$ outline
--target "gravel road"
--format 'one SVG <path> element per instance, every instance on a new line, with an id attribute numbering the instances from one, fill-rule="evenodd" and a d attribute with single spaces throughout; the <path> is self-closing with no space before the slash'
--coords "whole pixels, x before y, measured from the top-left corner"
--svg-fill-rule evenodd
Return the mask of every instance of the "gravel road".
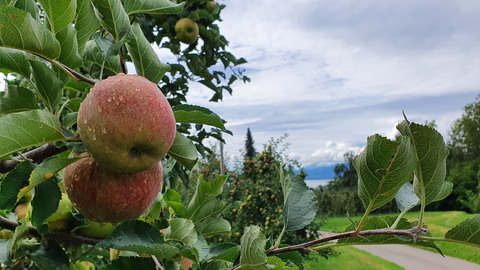
<path id="1" fill-rule="evenodd" d="M 447 256 L 444 259 L 440 254 L 404 245 L 362 245 L 355 247 L 392 262 L 408 270 L 420 270 L 418 269 L 427 270 L 480 270 L 480 265 L 456 258 Z"/>

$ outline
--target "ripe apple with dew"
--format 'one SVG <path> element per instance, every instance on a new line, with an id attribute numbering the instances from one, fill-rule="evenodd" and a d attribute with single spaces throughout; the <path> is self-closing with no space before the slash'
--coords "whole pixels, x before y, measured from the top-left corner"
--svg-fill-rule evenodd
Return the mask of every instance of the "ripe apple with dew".
<path id="1" fill-rule="evenodd" d="M 199 33 L 199 29 L 197 23 L 191 19 L 189 18 L 183 18 L 178 21 L 177 22 L 175 26 L 175 31 L 177 39 L 182 42 L 188 44 L 193 44 L 197 41 Z"/>
<path id="2" fill-rule="evenodd" d="M 157 86 L 144 77 L 120 73 L 103 80 L 95 85 L 82 103 L 78 112 L 78 123 L 79 133 L 86 149 L 104 169 L 116 172 L 138 172 L 152 168 L 165 156 L 173 143 L 176 133 L 176 124 L 173 112 L 166 98 Z"/>
<path id="3" fill-rule="evenodd" d="M 67 194 L 76 209 L 84 216 L 88 219 L 101 223 L 117 223 L 131 219 L 135 219 L 147 211 L 155 199 L 162 186 L 162 166 L 159 161 L 153 168 L 137 173 L 119 173 L 106 170 L 96 162 L 93 158 L 89 156 L 78 161 L 66 167 L 64 173 L 64 185 Z"/>

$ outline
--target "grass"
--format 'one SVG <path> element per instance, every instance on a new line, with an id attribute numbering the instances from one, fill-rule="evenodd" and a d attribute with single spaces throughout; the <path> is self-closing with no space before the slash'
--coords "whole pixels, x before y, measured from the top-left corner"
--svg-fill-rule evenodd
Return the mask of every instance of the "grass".
<path id="1" fill-rule="evenodd" d="M 443 236 L 447 231 L 463 221 L 476 215 L 477 214 L 469 214 L 459 211 L 448 211 L 444 212 L 426 212 L 424 222 L 427 226 L 432 236 Z M 480 248 L 460 244 L 443 242 L 437 242 L 438 247 L 442 250 L 445 255 L 463 259 L 480 264 Z M 322 224 L 321 231 L 338 232 L 342 232 L 350 223 L 347 217 L 330 217 Z M 410 213 L 407 213 L 404 217 L 410 221 L 414 221 L 418 219 L 419 213 L 417 212 Z M 353 220 L 357 222 L 361 219 L 361 215 L 356 217 L 352 217 Z"/>
<path id="2" fill-rule="evenodd" d="M 403 268 L 391 262 L 385 260 L 379 257 L 373 255 L 367 252 L 357 249 L 353 247 L 343 247 L 336 250 L 339 254 L 338 256 L 331 256 L 327 259 L 317 254 L 312 253 L 309 255 L 309 259 L 305 262 L 306 269 L 316 270 L 327 269 L 363 269 L 398 270 Z"/>

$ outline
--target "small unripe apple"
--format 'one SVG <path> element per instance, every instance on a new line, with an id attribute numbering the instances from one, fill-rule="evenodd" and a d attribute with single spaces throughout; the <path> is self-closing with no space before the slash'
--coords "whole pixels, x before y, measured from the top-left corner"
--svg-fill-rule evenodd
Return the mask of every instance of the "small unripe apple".
<path id="1" fill-rule="evenodd" d="M 159 161 L 153 168 L 137 173 L 116 173 L 104 169 L 91 157 L 86 157 L 66 167 L 64 173 L 64 184 L 66 192 L 71 201 L 77 210 L 86 218 L 101 223 L 117 223 L 131 219 L 136 219 L 146 211 L 154 201 L 162 185 L 162 167 Z"/>
<path id="2" fill-rule="evenodd" d="M 103 80 L 95 85 L 82 103 L 78 112 L 78 124 L 80 136 L 86 149 L 104 169 L 116 172 L 138 172 L 152 168 L 165 156 L 173 143 L 176 133 L 176 124 L 173 112 L 166 98 L 157 86 L 144 77 L 120 73 Z"/>
<path id="3" fill-rule="evenodd" d="M 71 202 L 68 198 L 66 194 L 62 193 L 62 197 L 59 203 L 57 211 L 50 216 L 46 220 L 49 230 L 68 231 L 73 220 L 72 210 L 73 212 L 73 206 Z"/>
<path id="4" fill-rule="evenodd" d="M 87 237 L 101 239 L 106 238 L 113 231 L 115 227 L 113 224 L 109 223 L 98 223 L 87 219 L 86 222 L 87 226 L 85 227 L 79 228 L 76 232 L 80 235 Z"/>
<path id="5" fill-rule="evenodd" d="M 23 220 L 27 218 L 28 216 L 28 209 L 29 203 L 20 203 L 15 207 L 14 212 L 17 215 L 18 219 L 19 220 Z"/>
<path id="6" fill-rule="evenodd" d="M 176 22 L 175 28 L 176 36 L 178 39 L 180 41 L 187 44 L 191 44 L 195 43 L 198 38 L 199 33 L 199 29 L 197 23 L 189 18 L 183 18 Z"/>
<path id="7" fill-rule="evenodd" d="M 70 270 L 95 270 L 95 265 L 92 263 L 88 261 L 80 261 L 74 264 L 70 265 Z"/>
<path id="8" fill-rule="evenodd" d="M 214 1 L 209 1 L 207 2 L 205 7 L 208 12 L 211 13 L 212 13 L 217 5 L 218 4 Z"/>

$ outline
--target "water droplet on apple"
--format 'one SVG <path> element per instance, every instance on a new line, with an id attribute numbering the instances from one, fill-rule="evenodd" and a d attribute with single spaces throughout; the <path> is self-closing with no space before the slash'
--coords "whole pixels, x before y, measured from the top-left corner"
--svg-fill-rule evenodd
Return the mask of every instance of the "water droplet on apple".
<path id="1" fill-rule="evenodd" d="M 124 99 L 123 95 L 120 95 L 119 98 L 120 102 L 121 101 Z"/>
<path id="2" fill-rule="evenodd" d="M 89 127 L 87 127 L 88 131 L 91 132 L 93 130 Z"/>
<path id="3" fill-rule="evenodd" d="M 149 97 L 150 101 L 153 101 L 153 97 L 151 96 Z"/>
<path id="4" fill-rule="evenodd" d="M 112 99 L 109 95 L 109 97 L 107 97 L 107 101 L 110 102 L 112 101 Z"/>
<path id="5" fill-rule="evenodd" d="M 87 120 L 84 120 L 83 123 L 86 124 L 87 124 Z"/>
<path id="6" fill-rule="evenodd" d="M 143 131 L 143 125 L 140 125 L 138 129 L 138 131 Z"/>
<path id="7" fill-rule="evenodd" d="M 98 112 L 101 113 L 102 112 L 102 108 L 99 106 L 98 108 Z"/>
<path id="8" fill-rule="evenodd" d="M 95 142 L 96 138 L 96 136 L 97 135 L 93 134 L 92 138 Z"/>
<path id="9" fill-rule="evenodd" d="M 140 92 L 140 88 L 137 87 L 135 90 L 138 92 Z"/>
<path id="10" fill-rule="evenodd" d="M 103 126 L 101 130 L 102 132 L 102 133 L 106 134 L 107 132 L 106 128 L 104 127 Z"/>

